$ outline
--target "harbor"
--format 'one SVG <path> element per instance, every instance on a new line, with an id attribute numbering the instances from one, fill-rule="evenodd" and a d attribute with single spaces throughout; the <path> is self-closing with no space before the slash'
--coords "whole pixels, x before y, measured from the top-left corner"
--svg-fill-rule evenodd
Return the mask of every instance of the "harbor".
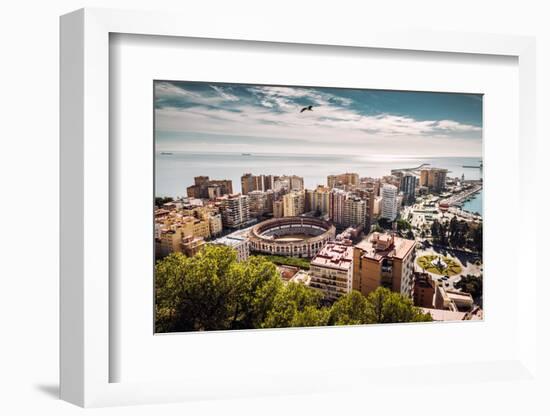
<path id="1" fill-rule="evenodd" d="M 465 202 L 466 202 L 472 198 L 483 189 L 481 182 L 478 183 L 476 183 L 468 188 L 439 202 L 440 206 L 442 205 L 450 207 L 453 206 L 461 206 Z"/>

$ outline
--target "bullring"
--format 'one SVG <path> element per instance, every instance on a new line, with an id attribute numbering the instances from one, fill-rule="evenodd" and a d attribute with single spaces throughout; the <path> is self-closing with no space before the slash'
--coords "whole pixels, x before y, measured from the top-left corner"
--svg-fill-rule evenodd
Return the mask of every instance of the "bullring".
<path id="1" fill-rule="evenodd" d="M 257 252 L 275 255 L 310 258 L 314 257 L 327 242 L 334 239 L 336 231 L 334 225 L 322 220 L 316 218 L 302 217 L 283 217 L 263 221 L 252 228 L 249 234 L 250 250 Z"/>

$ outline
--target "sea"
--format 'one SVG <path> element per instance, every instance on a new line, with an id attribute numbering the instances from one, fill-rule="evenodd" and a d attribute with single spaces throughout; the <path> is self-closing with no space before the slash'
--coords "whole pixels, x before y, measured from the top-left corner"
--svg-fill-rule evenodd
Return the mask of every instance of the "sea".
<path id="1" fill-rule="evenodd" d="M 469 200 L 464 202 L 462 206 L 462 209 L 469 212 L 473 213 L 482 214 L 483 202 L 483 189 L 477 193 Z"/>
<path id="2" fill-rule="evenodd" d="M 479 180 L 482 176 L 482 170 L 477 168 L 466 168 L 462 166 L 478 166 L 482 158 L 458 157 L 429 157 L 431 158 L 352 155 L 331 155 L 255 153 L 250 154 L 211 152 L 189 152 L 175 151 L 171 152 L 155 152 L 155 195 L 175 197 L 186 195 L 186 188 L 194 183 L 194 176 L 208 176 L 212 179 L 232 179 L 233 192 L 241 192 L 240 178 L 245 173 L 273 175 L 294 175 L 303 176 L 305 188 L 314 188 L 318 185 L 326 185 L 327 175 L 349 172 L 356 172 L 361 177 L 381 177 L 390 174 L 392 169 L 411 168 L 426 164 L 432 167 L 444 168 L 449 171 L 448 176 L 461 178 L 463 174 L 466 180 Z M 483 190 L 469 201 L 464 203 L 463 209 L 473 212 L 482 212 Z"/>

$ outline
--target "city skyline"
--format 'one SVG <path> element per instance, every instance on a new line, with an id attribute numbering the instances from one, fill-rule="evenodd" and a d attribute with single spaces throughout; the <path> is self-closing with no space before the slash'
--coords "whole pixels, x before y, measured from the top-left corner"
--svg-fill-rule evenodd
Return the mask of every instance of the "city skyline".
<path id="1" fill-rule="evenodd" d="M 174 332 L 476 320 L 483 319 L 483 204 L 482 95 L 464 94 L 155 81 L 155 193 L 154 228 L 155 274 L 155 332 Z"/>
<path id="2" fill-rule="evenodd" d="M 482 157 L 482 95 L 471 94 L 395 91 L 226 84 L 162 81 L 155 81 L 155 141 L 157 151 L 293 153 L 338 154 L 354 154 L 372 158 L 395 157 Z M 312 105 L 312 111 L 299 112 L 302 108 Z"/>

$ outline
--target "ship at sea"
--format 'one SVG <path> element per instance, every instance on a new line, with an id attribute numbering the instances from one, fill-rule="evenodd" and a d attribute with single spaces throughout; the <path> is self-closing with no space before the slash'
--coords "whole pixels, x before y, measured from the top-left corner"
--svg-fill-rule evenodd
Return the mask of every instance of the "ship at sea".
<path id="1" fill-rule="evenodd" d="M 251 156 L 251 153 L 243 153 L 240 155 L 245 156 Z"/>
<path id="2" fill-rule="evenodd" d="M 173 153 L 171 152 L 161 152 L 161 155 L 173 155 Z"/>

